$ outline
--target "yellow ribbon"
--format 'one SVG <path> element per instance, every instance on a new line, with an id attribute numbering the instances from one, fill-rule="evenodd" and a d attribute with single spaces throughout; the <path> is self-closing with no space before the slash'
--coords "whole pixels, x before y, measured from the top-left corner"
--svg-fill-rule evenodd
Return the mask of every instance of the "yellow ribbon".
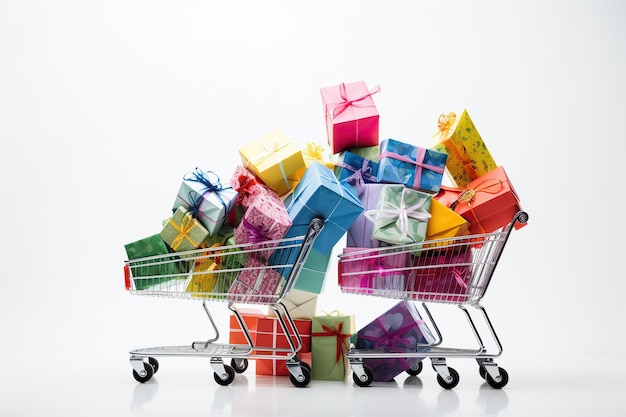
<path id="1" fill-rule="evenodd" d="M 325 150 L 322 146 L 312 142 L 308 142 L 305 146 L 303 153 L 304 158 L 316 161 L 323 161 L 323 157 Z"/>
<path id="2" fill-rule="evenodd" d="M 199 247 L 199 244 L 194 241 L 188 234 L 195 226 L 195 222 L 192 214 L 188 212 L 183 215 L 180 226 L 173 221 L 171 218 L 168 223 L 179 233 L 173 241 L 172 240 L 171 246 L 176 252 L 185 238 L 195 247 Z"/>
<path id="3" fill-rule="evenodd" d="M 437 124 L 439 130 L 432 137 L 439 136 L 438 142 L 447 148 L 454 158 L 460 161 L 464 169 L 472 180 L 478 178 L 473 166 L 473 161 L 465 157 L 457 148 L 451 139 L 447 137 L 456 120 L 456 113 L 451 112 L 446 115 L 442 114 L 439 116 Z"/>

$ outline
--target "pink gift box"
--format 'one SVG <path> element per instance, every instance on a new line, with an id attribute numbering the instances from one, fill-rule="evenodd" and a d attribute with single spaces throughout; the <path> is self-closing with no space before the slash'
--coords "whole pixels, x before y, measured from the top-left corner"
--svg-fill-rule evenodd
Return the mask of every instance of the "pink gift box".
<path id="1" fill-rule="evenodd" d="M 331 151 L 335 154 L 353 147 L 365 147 L 378 145 L 379 137 L 379 114 L 371 95 L 380 91 L 380 87 L 376 86 L 372 90 L 368 90 L 366 84 L 362 81 L 347 83 L 320 88 L 324 109 L 328 142 Z"/>
<path id="2" fill-rule="evenodd" d="M 270 242 L 279 240 L 283 238 L 291 226 L 292 222 L 284 204 L 279 198 L 275 199 L 262 192 L 252 198 L 250 204 L 244 214 L 242 221 L 234 230 L 234 239 L 237 244 L 253 244 L 250 249 L 255 249 L 254 256 L 267 259 L 274 251 L 279 242 Z"/>
<path id="3" fill-rule="evenodd" d="M 472 268 L 472 246 L 466 245 L 441 250 L 425 251 L 419 256 L 413 257 L 411 272 L 407 280 L 406 290 L 410 297 L 415 299 L 445 302 L 466 302 L 469 291 Z"/>
<path id="4" fill-rule="evenodd" d="M 344 292 L 372 294 L 377 290 L 388 291 L 404 291 L 409 270 L 408 266 L 410 258 L 409 252 L 400 252 L 396 253 L 388 251 L 367 250 L 369 248 L 343 248 L 343 253 L 338 264 L 339 270 L 338 277 L 339 285 Z"/>
<path id="5" fill-rule="evenodd" d="M 266 303 L 269 304 L 276 301 L 275 293 L 281 278 L 280 274 L 275 270 L 268 266 L 264 260 L 249 256 L 244 267 L 228 290 L 227 300 L 234 302 Z"/>

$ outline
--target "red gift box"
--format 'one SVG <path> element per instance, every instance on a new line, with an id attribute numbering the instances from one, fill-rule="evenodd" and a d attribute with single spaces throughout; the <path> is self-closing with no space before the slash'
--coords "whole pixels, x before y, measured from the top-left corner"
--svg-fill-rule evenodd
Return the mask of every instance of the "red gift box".
<path id="1" fill-rule="evenodd" d="M 266 347 L 290 349 L 289 343 L 277 318 L 266 316 L 258 319 L 258 323 L 256 335 L 256 344 L 259 349 Z M 286 366 L 286 359 L 256 359 L 256 375 L 267 375 L 288 376 L 289 372 Z M 306 354 L 310 355 L 311 337 L 311 329 L 312 321 L 305 319 L 293 319 L 296 329 L 302 340 L 302 347 L 297 353 L 298 357 L 306 362 L 310 365 L 312 361 L 306 361 Z M 277 352 L 258 350 L 258 354 L 272 355 L 275 356 L 286 355 L 290 352 Z M 290 337 L 297 348 L 297 340 L 295 335 L 290 332 Z"/>
<path id="2" fill-rule="evenodd" d="M 521 209 L 519 198 L 503 167 L 501 166 L 470 182 L 465 189 L 442 186 L 440 191 L 434 198 L 460 215 L 470 223 L 469 234 L 481 234 L 494 232 L 509 224 Z M 515 222 L 515 229 L 523 227 L 526 223 Z"/>
<path id="3" fill-rule="evenodd" d="M 243 308 L 238 310 L 241 315 L 243 320 L 251 335 L 252 341 L 256 345 L 256 336 L 258 325 L 258 320 L 266 316 L 261 310 L 252 308 L 244 309 Z M 230 317 L 229 330 L 229 344 L 248 345 L 248 342 L 242 329 L 235 315 L 231 313 Z"/>

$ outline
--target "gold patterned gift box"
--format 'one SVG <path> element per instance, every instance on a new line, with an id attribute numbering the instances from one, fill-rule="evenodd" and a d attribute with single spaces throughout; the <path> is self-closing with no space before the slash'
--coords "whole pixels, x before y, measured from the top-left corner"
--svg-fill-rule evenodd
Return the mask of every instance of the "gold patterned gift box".
<path id="1" fill-rule="evenodd" d="M 465 108 L 460 115 L 454 113 L 442 114 L 438 121 L 438 131 L 435 135 L 436 143 L 430 148 L 448 155 L 446 169 L 451 179 L 457 187 L 464 187 L 473 180 L 495 169 L 497 165 Z"/>

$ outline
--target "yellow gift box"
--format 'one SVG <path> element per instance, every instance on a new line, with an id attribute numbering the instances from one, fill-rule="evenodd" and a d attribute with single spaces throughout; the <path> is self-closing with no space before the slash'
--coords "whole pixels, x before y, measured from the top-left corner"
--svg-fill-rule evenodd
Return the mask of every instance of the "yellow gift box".
<path id="1" fill-rule="evenodd" d="M 438 125 L 439 131 L 435 134 L 436 144 L 431 149 L 448 154 L 446 168 L 451 179 L 458 188 L 464 187 L 471 181 L 497 168 L 496 164 L 465 108 L 459 116 L 454 113 L 439 116 Z"/>
<path id="2" fill-rule="evenodd" d="M 209 296 L 205 293 L 211 293 L 213 292 L 217 282 L 218 274 L 214 272 L 217 267 L 216 263 L 209 259 L 205 259 L 196 263 L 195 268 L 185 291 L 192 293 L 192 297 L 199 298 L 205 298 Z"/>
<path id="3" fill-rule="evenodd" d="M 428 222 L 426 236 L 425 240 L 434 240 L 460 236 L 467 234 L 470 224 L 469 222 L 460 215 L 435 199 L 431 200 L 430 212 L 431 216 Z"/>
<path id="4" fill-rule="evenodd" d="M 282 131 L 276 129 L 257 140 L 250 143 L 238 150 L 244 167 L 250 171 L 266 185 L 281 196 L 294 188 L 306 169 L 304 159 L 300 147 L 289 139 Z"/>

